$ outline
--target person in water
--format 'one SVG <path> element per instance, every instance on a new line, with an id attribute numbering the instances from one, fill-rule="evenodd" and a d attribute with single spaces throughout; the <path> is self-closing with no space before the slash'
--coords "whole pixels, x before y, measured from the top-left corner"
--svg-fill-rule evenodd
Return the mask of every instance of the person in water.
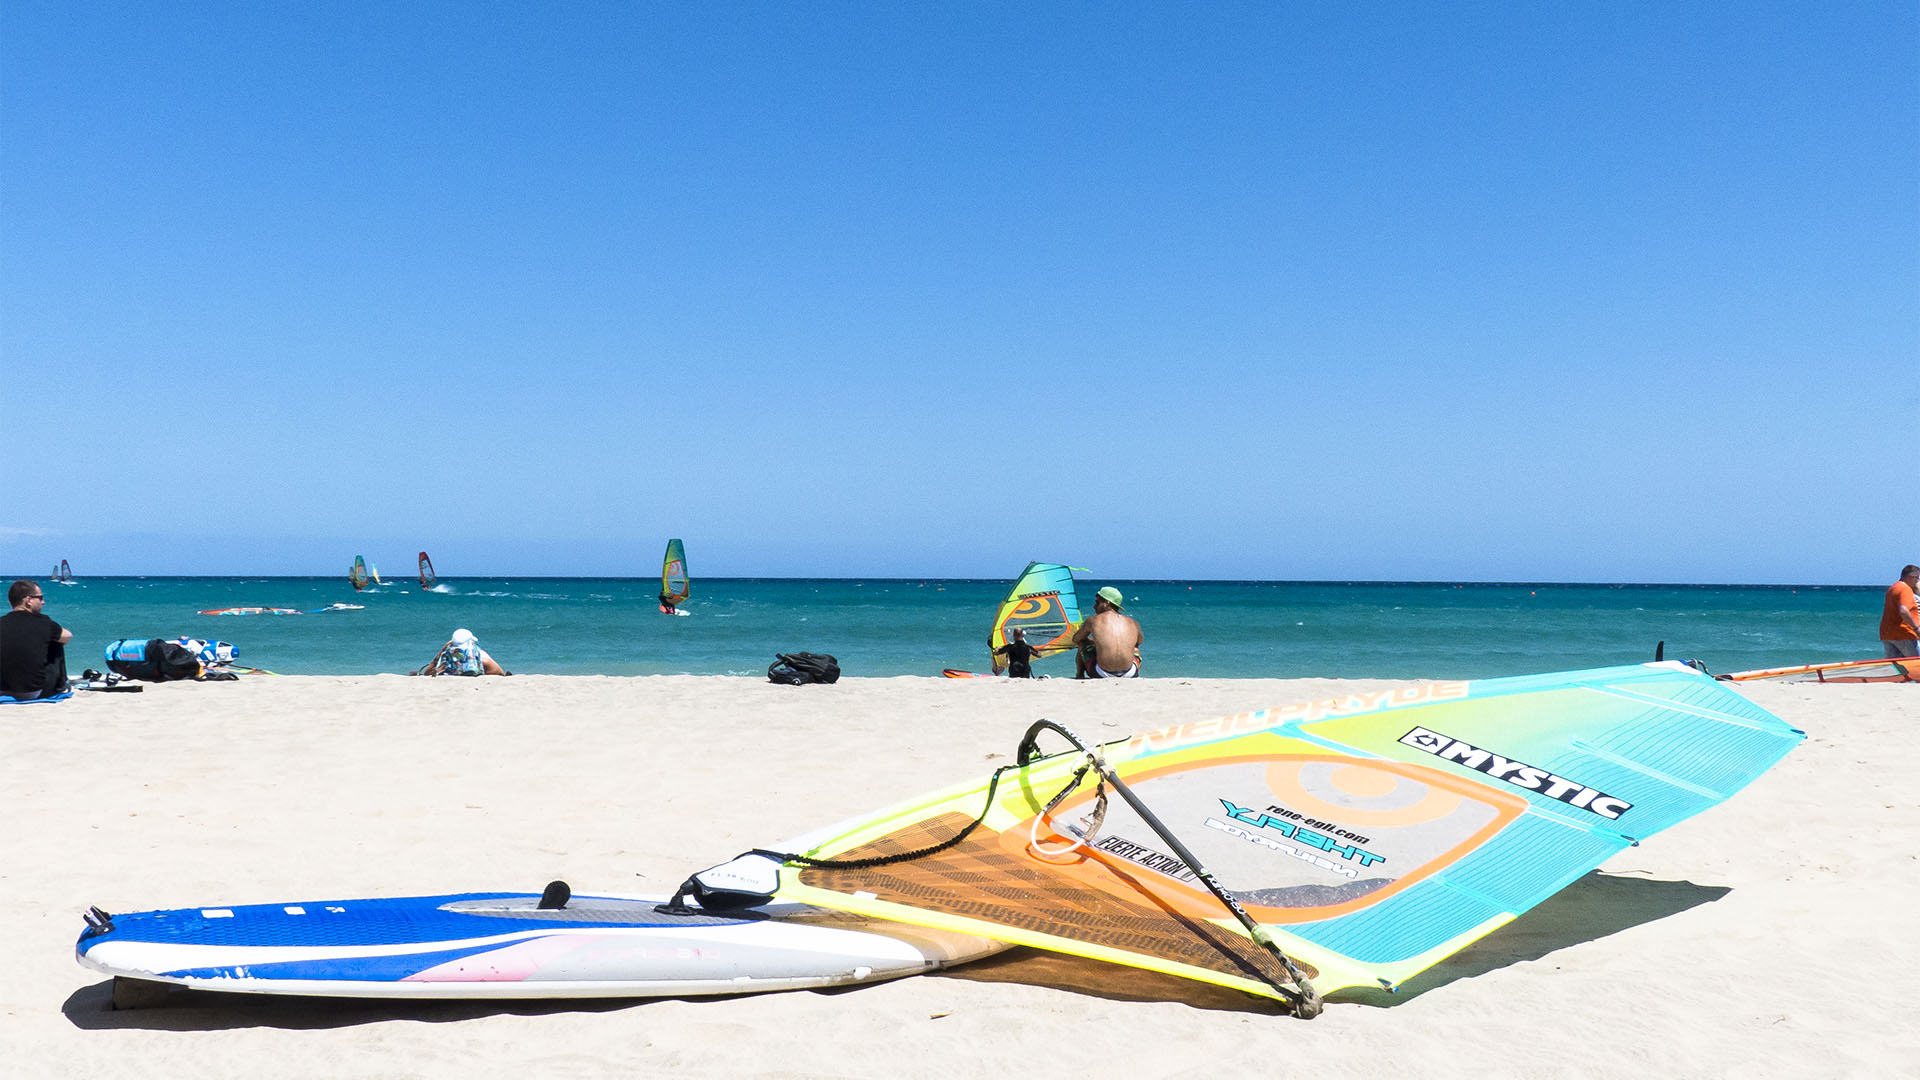
<path id="1" fill-rule="evenodd" d="M 43 613 L 45 597 L 41 587 L 32 580 L 16 580 L 9 589 L 10 610 L 0 617 L 0 694 L 24 700 L 56 696 L 69 689 L 63 646 L 72 640 L 72 633 Z"/>
<path id="2" fill-rule="evenodd" d="M 1013 632 L 1013 640 L 993 650 L 993 654 L 996 658 L 994 665 L 995 674 L 1000 674 L 1002 667 L 997 658 L 1004 656 L 1007 662 L 1004 669 L 1010 678 L 1032 678 L 1031 661 L 1039 654 L 1039 650 L 1025 641 L 1025 630 L 1017 627 Z"/>
<path id="3" fill-rule="evenodd" d="M 1124 613 L 1122 593 L 1112 585 L 1098 589 L 1094 606 L 1094 614 L 1083 621 L 1072 636 L 1077 647 L 1076 678 L 1130 678 L 1138 676 L 1141 664 L 1139 648 L 1145 638 L 1137 621 Z"/>
<path id="4" fill-rule="evenodd" d="M 1903 567 L 1900 578 L 1887 590 L 1879 630 L 1885 656 L 1889 658 L 1920 657 L 1920 601 L 1916 601 L 1916 589 L 1920 587 L 1920 566 L 1909 564 Z"/>
<path id="5" fill-rule="evenodd" d="M 671 596 L 664 592 L 659 595 L 658 601 L 661 613 L 671 615 L 677 614 L 677 607 Z"/>
<path id="6" fill-rule="evenodd" d="M 474 635 L 467 629 L 459 628 L 428 664 L 408 674 L 429 676 L 448 675 L 511 675 L 484 650 L 480 648 Z"/>

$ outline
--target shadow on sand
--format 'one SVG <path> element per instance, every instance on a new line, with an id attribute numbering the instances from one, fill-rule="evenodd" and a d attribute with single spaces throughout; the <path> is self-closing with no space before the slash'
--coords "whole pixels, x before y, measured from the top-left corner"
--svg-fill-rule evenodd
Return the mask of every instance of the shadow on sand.
<path id="1" fill-rule="evenodd" d="M 85 1030 L 137 1029 L 167 1031 L 208 1031 L 253 1028 L 276 1028 L 288 1030 L 322 1030 L 385 1022 L 446 1023 L 497 1015 L 535 1016 L 571 1012 L 610 1012 L 640 1004 L 642 999 L 576 999 L 497 1001 L 473 1000 L 449 1001 L 323 998 L 285 995 L 230 994 L 140 983 L 146 1001 L 135 1007 L 114 1007 L 114 980 L 108 979 L 80 988 L 66 999 L 61 1010 L 75 1027 Z"/>
<path id="2" fill-rule="evenodd" d="M 1328 994 L 1329 1001 L 1387 1007 L 1416 998 L 1432 990 L 1515 964 L 1540 959 L 1564 947 L 1595 940 L 1720 899 L 1729 888 L 1592 872 L 1496 931 L 1403 984 L 1397 992 L 1358 986 Z M 940 977 L 979 981 L 1035 984 L 1117 1001 L 1177 1001 L 1196 1008 L 1274 1014 L 1285 1012 L 1277 1002 L 1231 989 L 1142 970 L 1133 970 L 1082 958 L 1018 948 L 941 973 Z"/>
<path id="3" fill-rule="evenodd" d="M 446 1023 L 497 1015 L 535 1016 L 571 1012 L 608 1012 L 642 1005 L 647 999 L 496 1001 L 406 1001 L 230 994 L 140 984 L 146 999 L 137 1008 L 115 1007 L 112 979 L 78 989 L 61 1006 L 72 1025 L 83 1030 L 137 1029 L 187 1031 L 249 1028 L 326 1029 L 392 1021 Z M 1498 930 L 1404 984 L 1398 992 L 1356 987 L 1330 994 L 1329 1001 L 1388 1007 L 1456 982 L 1518 963 L 1538 960 L 1562 948 L 1594 940 L 1720 899 L 1729 888 L 1605 874 L 1595 870 Z M 1016 948 L 932 976 L 980 982 L 1035 985 L 1116 1001 L 1173 1001 L 1202 1009 L 1278 1015 L 1285 1011 L 1276 1001 L 1177 977 L 1028 948 Z M 859 992 L 855 986 L 804 991 L 831 995 Z"/>

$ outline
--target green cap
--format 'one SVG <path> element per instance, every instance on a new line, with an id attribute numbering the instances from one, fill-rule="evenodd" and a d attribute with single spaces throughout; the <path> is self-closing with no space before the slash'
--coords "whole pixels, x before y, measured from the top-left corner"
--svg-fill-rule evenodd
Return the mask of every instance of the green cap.
<path id="1" fill-rule="evenodd" d="M 1123 607 L 1123 596 L 1119 589 L 1112 586 L 1106 586 L 1099 589 L 1097 593 L 1098 598 L 1105 600 L 1118 610 Z"/>

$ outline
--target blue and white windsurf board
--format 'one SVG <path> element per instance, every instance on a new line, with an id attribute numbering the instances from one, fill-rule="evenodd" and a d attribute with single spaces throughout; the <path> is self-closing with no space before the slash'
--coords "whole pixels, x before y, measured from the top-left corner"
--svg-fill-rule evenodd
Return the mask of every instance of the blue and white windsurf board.
<path id="1" fill-rule="evenodd" d="M 561 909 L 542 908 L 538 893 L 467 893 L 463 894 L 176 909 L 115 914 L 92 910 L 75 949 L 80 964 L 114 977 L 219 992 L 366 998 L 479 999 L 600 998 L 712 995 L 849 985 L 922 973 L 998 952 L 1006 946 L 975 935 L 920 928 L 786 901 L 722 914 L 659 912 L 660 897 L 571 897 Z"/>

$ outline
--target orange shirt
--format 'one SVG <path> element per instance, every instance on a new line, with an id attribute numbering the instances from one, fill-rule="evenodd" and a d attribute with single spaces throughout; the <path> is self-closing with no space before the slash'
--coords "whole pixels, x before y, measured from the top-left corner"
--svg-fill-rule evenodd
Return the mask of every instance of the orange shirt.
<path id="1" fill-rule="evenodd" d="M 1885 604 L 1879 631 L 1880 641 L 1913 640 L 1920 637 L 1913 628 L 1902 621 L 1898 612 L 1903 607 L 1920 619 L 1920 607 L 1916 607 L 1915 593 L 1903 580 L 1893 584 L 1886 593 Z"/>

